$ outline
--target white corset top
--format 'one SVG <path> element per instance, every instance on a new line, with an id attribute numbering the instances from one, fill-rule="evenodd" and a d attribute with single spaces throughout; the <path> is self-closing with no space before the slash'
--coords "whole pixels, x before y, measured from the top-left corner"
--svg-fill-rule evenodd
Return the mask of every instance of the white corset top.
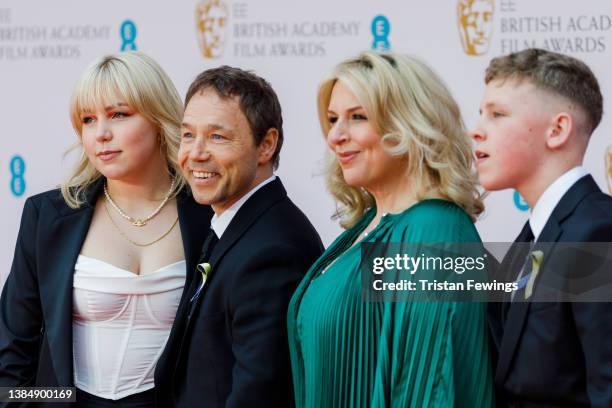
<path id="1" fill-rule="evenodd" d="M 87 392 L 100 397 L 114 400 L 154 388 L 153 377 L 155 366 L 167 341 L 184 287 L 186 270 L 186 264 L 184 260 L 166 266 L 155 271 L 140 276 L 100 260 L 79 255 L 75 267 L 73 290 L 73 349 L 75 386 Z"/>

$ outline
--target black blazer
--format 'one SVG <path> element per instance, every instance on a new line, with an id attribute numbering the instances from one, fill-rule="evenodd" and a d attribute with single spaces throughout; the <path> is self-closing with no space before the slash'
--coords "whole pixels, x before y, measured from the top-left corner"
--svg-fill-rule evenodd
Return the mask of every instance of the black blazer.
<path id="1" fill-rule="evenodd" d="M 87 195 L 87 203 L 77 210 L 67 206 L 58 190 L 49 191 L 28 198 L 25 203 L 13 261 L 10 273 L 4 285 L 0 302 L 0 386 L 74 386 L 72 331 L 73 276 L 75 264 L 90 225 L 96 200 L 102 189 L 103 180 L 93 184 Z M 183 190 L 177 197 L 177 206 L 185 256 L 188 270 L 194 270 L 204 236 L 203 232 L 209 228 L 212 211 L 211 207 L 198 204 Z"/>
<path id="2" fill-rule="evenodd" d="M 612 303 L 513 302 L 509 307 L 501 341 L 499 360 L 496 371 L 496 385 L 509 401 L 518 401 L 521 407 L 612 407 Z M 602 193 L 591 176 L 585 176 L 576 182 L 558 203 L 535 244 L 536 250 L 539 243 L 554 242 L 612 242 L 612 197 Z M 566 270 L 555 261 L 554 272 L 564 276 L 572 276 L 580 260 L 566 263 L 571 270 Z M 546 269 L 546 257 L 534 285 L 534 291 L 538 291 L 538 282 L 551 274 L 551 269 Z M 513 268 L 514 275 L 518 274 L 518 268 Z M 510 261 L 505 259 L 502 268 Z"/>
<path id="3" fill-rule="evenodd" d="M 168 343 L 154 373 L 159 407 L 191 407 L 200 406 L 209 408 L 290 407 L 293 401 L 286 323 L 286 311 L 291 295 L 307 270 L 324 250 L 318 234 L 302 212 L 292 203 L 280 181 L 276 179 L 263 187 L 250 197 L 238 211 L 214 248 L 209 259 L 202 259 L 213 266 L 205 285 L 194 305 L 189 302 L 201 280 L 200 274 L 191 269 L 193 283 L 190 290 L 184 293 Z M 193 309 L 191 317 L 187 317 L 190 307 Z"/>

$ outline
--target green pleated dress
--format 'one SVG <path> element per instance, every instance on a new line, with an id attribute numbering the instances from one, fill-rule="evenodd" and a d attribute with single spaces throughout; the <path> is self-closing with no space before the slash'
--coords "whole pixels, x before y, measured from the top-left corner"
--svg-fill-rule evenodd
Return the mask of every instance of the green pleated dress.
<path id="1" fill-rule="evenodd" d="M 489 357 L 485 303 L 463 302 L 367 302 L 362 300 L 360 262 L 360 245 L 351 246 L 375 215 L 375 209 L 370 209 L 356 225 L 338 237 L 307 273 L 291 300 L 288 313 L 289 339 L 297 408 L 360 407 L 452 407 L 487 408 L 493 406 L 493 375 Z M 423 242 L 480 242 L 479 236 L 469 216 L 455 204 L 444 200 L 431 199 L 420 202 L 401 213 L 385 215 L 363 241 L 370 242 L 418 243 Z"/>

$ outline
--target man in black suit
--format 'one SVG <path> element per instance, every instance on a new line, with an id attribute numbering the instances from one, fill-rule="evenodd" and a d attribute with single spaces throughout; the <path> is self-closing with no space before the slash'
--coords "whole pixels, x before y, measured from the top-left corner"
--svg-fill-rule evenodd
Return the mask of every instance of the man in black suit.
<path id="1" fill-rule="evenodd" d="M 159 406 L 195 407 L 290 407 L 293 401 L 286 328 L 286 309 L 292 293 L 307 270 L 323 251 L 319 236 L 305 216 L 290 200 L 281 182 L 272 172 L 278 165 L 283 138 L 281 109 L 276 94 L 265 80 L 240 69 L 225 66 L 205 71 L 191 84 L 186 96 L 179 161 L 197 202 L 211 205 L 215 212 L 211 222 L 211 229 L 204 244 L 198 270 L 191 271 L 168 343 L 155 372 Z"/>
<path id="2" fill-rule="evenodd" d="M 537 49 L 527 50 L 493 59 L 486 71 L 486 87 L 481 106 L 481 116 L 471 135 L 476 143 L 476 158 L 480 182 L 487 190 L 516 189 L 529 205 L 532 214 L 516 241 L 530 243 L 534 246 L 526 251 L 511 250 L 502 263 L 512 280 L 517 282 L 518 288 L 502 306 L 499 318 L 504 332 L 501 336 L 496 378 L 499 393 L 511 407 L 612 407 L 612 303 L 560 302 L 537 302 L 548 288 L 544 283 L 552 278 L 564 277 L 569 283 L 584 263 L 581 259 L 569 259 L 561 265 L 551 243 L 612 242 L 612 198 L 601 192 L 593 179 L 581 165 L 591 135 L 601 120 L 603 101 L 597 80 L 589 68 L 582 62 L 572 57 Z"/>

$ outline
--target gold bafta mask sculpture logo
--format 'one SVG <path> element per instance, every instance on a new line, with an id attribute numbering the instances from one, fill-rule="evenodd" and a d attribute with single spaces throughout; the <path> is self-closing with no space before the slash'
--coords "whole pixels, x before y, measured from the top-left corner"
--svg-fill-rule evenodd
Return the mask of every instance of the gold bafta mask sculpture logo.
<path id="1" fill-rule="evenodd" d="M 226 37 L 226 28 L 228 20 L 228 10 L 225 4 L 222 0 L 203 0 L 196 5 L 196 22 L 198 41 L 202 55 L 206 58 L 218 58 L 223 54 Z"/>
<path id="2" fill-rule="evenodd" d="M 609 145 L 606 150 L 605 153 L 605 160 L 606 178 L 608 189 L 608 193 L 612 195 L 612 145 Z"/>
<path id="3" fill-rule="evenodd" d="M 457 0 L 457 16 L 459 32 L 462 45 L 465 53 L 472 56 L 482 55 L 488 52 L 493 24 L 494 3 L 493 0 Z"/>

